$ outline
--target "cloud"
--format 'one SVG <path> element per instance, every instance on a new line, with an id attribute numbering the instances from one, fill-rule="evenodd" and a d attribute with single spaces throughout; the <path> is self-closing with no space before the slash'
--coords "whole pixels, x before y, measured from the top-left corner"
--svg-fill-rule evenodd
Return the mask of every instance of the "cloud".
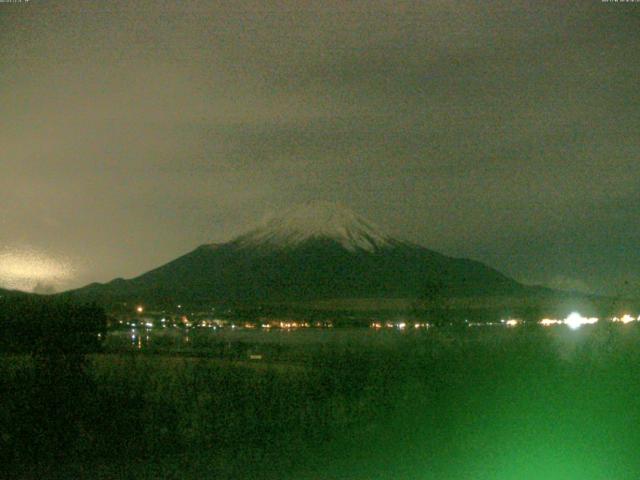
<path id="1" fill-rule="evenodd" d="M 366 6 L 341 2 L 134 2 L 114 8 L 104 2 L 67 1 L 12 9 L 1 19 L 0 40 L 9 47 L 0 54 L 2 121 L 0 162 L 0 245 L 30 244 L 53 257 L 63 254 L 74 260 L 73 284 L 139 274 L 206 242 L 227 240 L 258 220 L 267 209 L 279 209 L 314 198 L 341 202 L 375 221 L 391 233 L 450 254 L 481 259 L 519 279 L 546 279 L 569 271 L 597 290 L 606 289 L 618 269 L 640 270 L 640 258 L 616 232 L 635 230 L 630 223 L 637 215 L 640 134 L 636 127 L 639 32 L 630 5 L 605 5 L 598 1 L 568 6 L 560 2 L 496 1 L 367 2 Z"/>
<path id="2" fill-rule="evenodd" d="M 33 287 L 32 291 L 33 293 L 47 295 L 56 293 L 56 288 L 53 284 L 49 284 L 45 282 L 39 282 Z"/>

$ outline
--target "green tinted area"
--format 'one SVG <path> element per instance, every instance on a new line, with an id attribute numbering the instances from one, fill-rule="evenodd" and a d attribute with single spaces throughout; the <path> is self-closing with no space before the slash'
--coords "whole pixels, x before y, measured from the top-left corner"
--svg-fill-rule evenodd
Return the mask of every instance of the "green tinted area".
<path id="1" fill-rule="evenodd" d="M 562 329 L 559 337 L 541 332 L 508 332 L 510 337 L 451 347 L 424 369 L 417 366 L 405 378 L 414 377 L 393 393 L 394 412 L 387 423 L 346 443 L 335 454 L 341 458 L 334 474 L 338 478 L 477 479 L 633 479 L 640 470 L 640 404 L 638 339 L 636 331 L 606 328 L 575 332 Z M 315 473 L 308 478 L 324 478 Z"/>

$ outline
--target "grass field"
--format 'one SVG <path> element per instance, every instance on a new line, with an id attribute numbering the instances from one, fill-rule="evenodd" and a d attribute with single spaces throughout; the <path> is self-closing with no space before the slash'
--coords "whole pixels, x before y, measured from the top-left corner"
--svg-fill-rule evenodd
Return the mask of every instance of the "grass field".
<path id="1" fill-rule="evenodd" d="M 601 324 L 572 331 L 565 327 L 459 330 L 432 329 L 418 335 L 393 336 L 393 342 L 326 342 L 314 349 L 308 343 L 281 349 L 282 358 L 253 362 L 198 356 L 136 352 L 89 355 L 85 358 L 46 359 L 4 355 L 0 364 L 0 430 L 2 473 L 11 478 L 106 478 L 353 479 L 582 479 L 636 479 L 640 468 L 640 332 L 636 325 Z"/>

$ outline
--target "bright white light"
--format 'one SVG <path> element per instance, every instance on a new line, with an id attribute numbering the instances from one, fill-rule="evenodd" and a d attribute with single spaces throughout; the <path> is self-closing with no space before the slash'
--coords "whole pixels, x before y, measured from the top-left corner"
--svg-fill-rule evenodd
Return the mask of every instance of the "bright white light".
<path id="1" fill-rule="evenodd" d="M 144 310 L 145 309 L 141 306 L 137 306 L 136 311 L 138 313 L 142 313 Z"/>
<path id="2" fill-rule="evenodd" d="M 594 317 L 590 318 L 584 317 L 576 312 L 572 312 L 564 321 L 565 325 L 569 326 L 572 329 L 576 329 L 585 324 L 595 324 L 599 319 Z"/>
<path id="3" fill-rule="evenodd" d="M 515 319 L 510 319 L 505 322 L 508 327 L 512 327 L 516 326 L 520 323 L 519 320 Z"/>

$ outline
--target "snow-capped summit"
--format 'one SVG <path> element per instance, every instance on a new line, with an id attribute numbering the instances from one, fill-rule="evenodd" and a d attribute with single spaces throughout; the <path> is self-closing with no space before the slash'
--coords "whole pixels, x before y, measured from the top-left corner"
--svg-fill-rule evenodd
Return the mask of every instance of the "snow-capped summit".
<path id="1" fill-rule="evenodd" d="M 294 247 L 312 239 L 327 239 L 335 241 L 350 251 L 363 250 L 371 252 L 377 249 L 390 245 L 392 241 L 375 226 L 349 209 L 339 204 L 325 201 L 303 203 L 287 210 L 280 215 L 267 218 L 260 226 L 239 238 L 237 243 L 244 247 L 263 245 L 268 245 L 278 247 Z"/>

